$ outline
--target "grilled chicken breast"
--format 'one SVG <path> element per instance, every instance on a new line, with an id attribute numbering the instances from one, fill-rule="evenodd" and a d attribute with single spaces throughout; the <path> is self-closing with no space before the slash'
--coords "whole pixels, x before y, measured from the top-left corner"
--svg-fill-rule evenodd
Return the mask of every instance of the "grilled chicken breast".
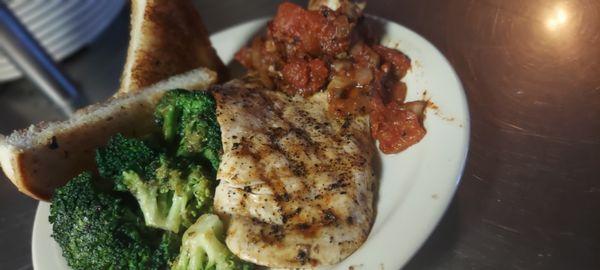
<path id="1" fill-rule="evenodd" d="M 374 177 L 371 161 L 374 152 L 367 117 L 357 117 L 341 120 L 329 115 L 326 93 L 318 93 L 307 99 L 297 96 L 289 96 L 281 92 L 265 90 L 257 84 L 237 80 L 216 88 L 214 94 L 217 101 L 217 118 L 221 128 L 224 154 L 216 177 L 221 181 L 216 191 L 214 206 L 216 211 L 230 223 L 225 241 L 233 253 L 245 260 L 264 266 L 282 268 L 310 268 L 318 266 L 335 264 L 348 256 L 364 242 L 370 230 L 374 215 L 373 209 Z"/>

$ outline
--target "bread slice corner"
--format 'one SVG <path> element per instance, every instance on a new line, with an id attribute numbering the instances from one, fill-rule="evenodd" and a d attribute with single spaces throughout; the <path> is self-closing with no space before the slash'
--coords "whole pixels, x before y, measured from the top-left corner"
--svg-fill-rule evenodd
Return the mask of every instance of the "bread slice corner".
<path id="1" fill-rule="evenodd" d="M 120 93 L 134 92 L 157 82 L 165 78 L 199 67 L 206 67 L 215 71 L 219 74 L 221 81 L 226 74 L 226 69 L 210 42 L 208 33 L 198 12 L 190 0 L 132 0 L 130 39 L 126 61 L 121 81 Z"/>

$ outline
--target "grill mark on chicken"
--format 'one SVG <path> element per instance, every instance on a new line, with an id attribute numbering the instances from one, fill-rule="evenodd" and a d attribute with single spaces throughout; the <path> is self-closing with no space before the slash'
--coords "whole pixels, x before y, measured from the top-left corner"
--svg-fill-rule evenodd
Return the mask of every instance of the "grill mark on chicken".
<path id="1" fill-rule="evenodd" d="M 244 260 L 271 267 L 300 268 L 334 264 L 348 256 L 364 242 L 370 229 L 373 218 L 372 200 L 374 175 L 370 164 L 373 152 L 366 118 L 338 119 L 329 116 L 326 97 L 319 94 L 307 99 L 288 96 L 280 92 L 264 90 L 258 85 L 240 81 L 234 81 L 213 90 L 217 103 L 217 117 L 221 127 L 224 153 L 217 177 L 221 181 L 215 195 L 215 211 L 230 221 L 226 242 L 231 250 Z"/>

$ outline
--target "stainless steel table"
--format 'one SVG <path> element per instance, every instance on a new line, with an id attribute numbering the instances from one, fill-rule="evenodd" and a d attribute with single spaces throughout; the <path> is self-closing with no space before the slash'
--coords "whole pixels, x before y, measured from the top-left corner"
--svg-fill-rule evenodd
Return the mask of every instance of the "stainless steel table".
<path id="1" fill-rule="evenodd" d="M 600 2 L 592 0 L 561 1 L 539 0 L 452 0 L 446 1 L 426 0 L 370 1 L 367 11 L 403 24 L 427 38 L 443 52 L 456 69 L 467 91 L 472 118 L 471 150 L 466 170 L 456 197 L 437 229 L 405 269 L 600 269 Z M 116 89 L 124 60 L 128 37 L 128 9 L 124 12 L 97 41 L 64 62 L 65 69 L 93 101 L 105 99 Z M 17 192 L 8 181 L 0 181 L 0 269 L 31 269 L 30 237 L 36 203 Z M 4 133 L 43 120 L 57 119 L 60 115 L 29 82 L 21 80 L 0 85 L 0 132 Z M 278 1 L 264 0 L 197 1 L 208 30 L 214 32 L 244 21 L 274 13 Z"/>

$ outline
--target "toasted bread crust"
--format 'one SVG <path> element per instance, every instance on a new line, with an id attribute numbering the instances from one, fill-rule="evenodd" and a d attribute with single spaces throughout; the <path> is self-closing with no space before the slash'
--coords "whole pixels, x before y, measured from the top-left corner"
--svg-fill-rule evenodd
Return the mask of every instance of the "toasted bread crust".
<path id="1" fill-rule="evenodd" d="M 225 71 L 225 67 L 211 45 L 208 34 L 197 11 L 190 0 L 140 0 L 132 1 L 131 38 L 125 68 L 122 79 L 120 93 L 127 93 L 148 86 L 162 79 L 199 67 L 206 67 L 215 71 L 223 78 Z"/>

